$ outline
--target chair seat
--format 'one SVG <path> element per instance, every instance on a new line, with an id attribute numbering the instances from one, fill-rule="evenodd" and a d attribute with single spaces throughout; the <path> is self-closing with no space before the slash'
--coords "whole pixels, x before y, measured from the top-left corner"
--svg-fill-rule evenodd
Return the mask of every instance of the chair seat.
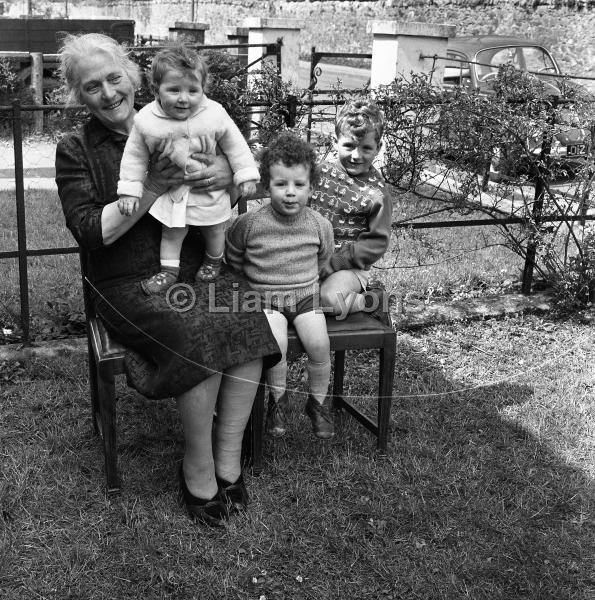
<path id="1" fill-rule="evenodd" d="M 102 321 L 95 317 L 88 319 L 88 326 L 90 330 L 92 340 L 97 360 L 102 361 L 109 360 L 114 361 L 123 360 L 126 350 L 124 346 L 113 340 L 107 331 Z"/>
<path id="2" fill-rule="evenodd" d="M 327 326 L 330 342 L 330 351 L 338 351 L 352 349 L 365 349 L 378 348 L 385 335 L 394 335 L 394 330 L 390 327 L 384 325 L 378 320 L 362 312 L 356 312 L 344 317 L 327 317 Z M 288 331 L 288 353 L 300 353 L 304 351 L 294 328 L 290 327 Z"/>

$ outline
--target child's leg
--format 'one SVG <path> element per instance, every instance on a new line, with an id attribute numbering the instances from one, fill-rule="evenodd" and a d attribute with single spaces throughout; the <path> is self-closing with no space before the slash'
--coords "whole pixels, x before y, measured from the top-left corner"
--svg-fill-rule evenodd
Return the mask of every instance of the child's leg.
<path id="1" fill-rule="evenodd" d="M 266 429 L 269 434 L 275 437 L 284 435 L 286 431 L 286 425 L 285 410 L 287 403 L 286 391 L 287 365 L 286 357 L 288 344 L 287 333 L 287 319 L 277 311 L 266 308 L 265 314 L 282 355 L 280 361 L 266 371 L 265 377 L 269 392 L 269 399 L 266 420 Z"/>
<path id="2" fill-rule="evenodd" d="M 314 435 L 322 439 L 328 439 L 334 436 L 334 429 L 333 420 L 328 402 L 325 401 L 328 392 L 331 366 L 330 361 L 330 344 L 326 327 L 326 321 L 323 313 L 313 311 L 300 314 L 295 318 L 293 323 L 301 342 L 308 355 L 307 367 L 309 378 L 310 394 L 304 411 L 312 421 Z"/>
<path id="3" fill-rule="evenodd" d="M 188 227 L 172 228 L 163 225 L 160 247 L 160 272 L 141 283 L 143 290 L 148 294 L 154 294 L 169 288 L 172 284 L 176 282 L 179 274 L 180 256 L 182 245 L 188 230 Z"/>
<path id="4" fill-rule="evenodd" d="M 331 314 L 338 315 L 345 317 L 350 313 L 362 311 L 379 320 L 386 325 L 390 325 L 390 318 L 388 314 L 389 298 L 383 284 L 379 282 L 368 282 L 367 276 L 360 278 L 356 272 L 351 270 L 342 270 L 333 273 L 322 283 L 320 292 L 322 307 L 330 307 Z"/>
<path id="5" fill-rule="evenodd" d="M 330 358 L 330 343 L 326 326 L 326 320 L 323 312 L 312 311 L 296 315 L 293 324 L 299 338 L 308 356 L 307 368 L 311 395 L 322 405 L 328 393 L 331 367 Z"/>
<path id="6" fill-rule="evenodd" d="M 341 270 L 333 273 L 326 279 L 322 282 L 320 291 L 322 307 L 329 308 L 331 314 L 344 316 L 349 313 L 365 310 L 365 299 L 360 281 L 356 274 L 350 270 Z"/>
<path id="7" fill-rule="evenodd" d="M 199 227 L 205 243 L 205 256 L 202 264 L 197 274 L 197 278 L 203 281 L 213 281 L 219 274 L 223 258 L 225 245 L 225 223 L 219 223 L 213 225 Z"/>

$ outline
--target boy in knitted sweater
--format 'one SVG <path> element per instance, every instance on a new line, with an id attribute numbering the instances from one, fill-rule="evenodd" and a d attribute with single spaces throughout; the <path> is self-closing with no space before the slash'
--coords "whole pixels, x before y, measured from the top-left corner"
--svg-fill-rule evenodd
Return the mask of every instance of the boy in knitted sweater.
<path id="1" fill-rule="evenodd" d="M 332 313 L 343 315 L 348 312 L 367 311 L 381 316 L 383 307 L 378 304 L 386 299 L 384 293 L 380 299 L 376 294 L 366 293 L 371 265 L 383 256 L 389 245 L 391 229 L 392 201 L 388 188 L 382 176 L 371 164 L 380 150 L 385 118 L 376 104 L 367 100 L 357 100 L 346 103 L 338 115 L 335 127 L 337 139 L 337 161 L 322 163 L 320 181 L 312 196 L 310 206 L 329 220 L 333 224 L 335 249 L 329 260 L 321 270 L 321 304 Z"/>
<path id="2" fill-rule="evenodd" d="M 330 377 L 330 347 L 324 312 L 319 308 L 318 289 L 319 271 L 327 262 L 333 250 L 333 232 L 330 222 L 307 206 L 312 185 L 317 178 L 316 153 L 309 144 L 290 133 L 283 133 L 262 152 L 260 163 L 261 184 L 270 194 L 271 202 L 258 210 L 248 212 L 238 217 L 228 230 L 226 240 L 226 261 L 235 269 L 244 273 L 264 303 L 264 310 L 282 353 L 282 360 L 266 372 L 266 377 L 270 392 L 267 419 L 267 431 L 274 436 L 284 435 L 286 429 L 284 409 L 287 405 L 286 387 L 287 365 L 287 324 L 292 323 L 308 356 L 307 367 L 310 391 L 305 410 L 312 421 L 314 435 L 325 440 L 333 436 L 334 430 L 327 395 Z"/>

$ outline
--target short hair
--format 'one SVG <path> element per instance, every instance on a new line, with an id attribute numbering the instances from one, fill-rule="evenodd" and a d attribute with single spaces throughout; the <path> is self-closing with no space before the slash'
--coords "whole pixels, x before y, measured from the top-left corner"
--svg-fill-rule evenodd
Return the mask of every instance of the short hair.
<path id="1" fill-rule="evenodd" d="M 373 131 L 376 143 L 379 144 L 383 135 L 385 122 L 384 116 L 377 104 L 372 101 L 364 99 L 358 99 L 346 102 L 338 114 L 335 125 L 335 130 L 337 137 L 344 134 L 350 135 L 357 138 L 361 138 Z"/>
<path id="2" fill-rule="evenodd" d="M 262 150 L 259 156 L 259 168 L 261 179 L 261 183 L 266 190 L 270 184 L 270 169 L 275 164 L 280 163 L 287 167 L 291 167 L 297 165 L 305 165 L 309 172 L 310 184 L 315 185 L 318 181 L 319 174 L 317 165 L 318 161 L 317 154 L 313 146 L 292 132 L 287 131 L 282 133 L 270 142 L 269 145 Z"/>
<path id="3" fill-rule="evenodd" d="M 98 33 L 88 33 L 86 34 L 69 34 L 64 37 L 59 51 L 60 55 L 60 64 L 59 71 L 67 93 L 67 104 L 74 104 L 81 103 L 80 77 L 77 66 L 80 60 L 95 53 L 103 53 L 113 58 L 116 63 L 120 65 L 130 80 L 135 90 L 140 84 L 141 80 L 140 67 L 130 59 L 127 50 L 111 37 Z"/>
<path id="4" fill-rule="evenodd" d="M 154 57 L 151 66 L 150 77 L 150 81 L 153 91 L 157 91 L 166 73 L 171 70 L 178 70 L 182 72 L 187 72 L 198 73 L 203 89 L 206 87 L 208 72 L 208 65 L 199 55 L 197 51 L 184 45 L 180 44 L 166 48 L 158 52 Z"/>

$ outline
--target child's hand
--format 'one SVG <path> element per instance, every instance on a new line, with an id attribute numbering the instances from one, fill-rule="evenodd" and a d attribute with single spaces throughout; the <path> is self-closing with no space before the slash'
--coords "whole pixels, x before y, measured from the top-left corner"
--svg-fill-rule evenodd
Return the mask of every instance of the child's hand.
<path id="1" fill-rule="evenodd" d="M 139 200 L 137 197 L 127 196 L 121 196 L 118 200 L 118 208 L 122 215 L 130 216 L 138 210 L 139 204 Z"/>
<path id="2" fill-rule="evenodd" d="M 256 191 L 256 181 L 247 181 L 239 185 L 242 197 L 246 199 L 254 195 Z"/>

